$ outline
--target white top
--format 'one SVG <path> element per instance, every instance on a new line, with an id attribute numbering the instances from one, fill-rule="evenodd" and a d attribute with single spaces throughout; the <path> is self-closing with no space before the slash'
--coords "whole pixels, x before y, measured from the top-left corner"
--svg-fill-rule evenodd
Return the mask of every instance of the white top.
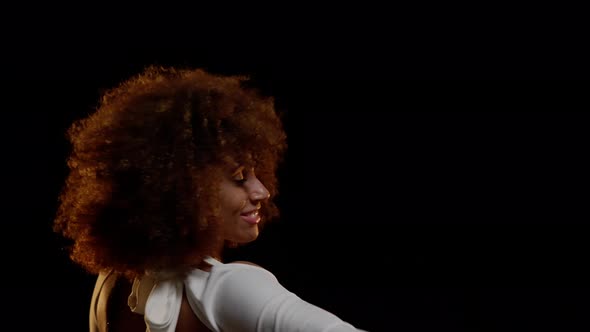
<path id="1" fill-rule="evenodd" d="M 274 331 L 289 332 L 293 331 L 318 332 L 341 332 L 362 331 L 343 321 L 332 313 L 306 302 L 282 286 L 271 272 L 258 266 L 239 263 L 224 264 L 208 256 L 205 261 L 212 265 L 210 272 L 195 269 L 190 272 L 184 280 L 178 278 L 158 281 L 145 277 L 134 281 L 128 304 L 133 312 L 144 315 L 148 332 L 175 332 L 184 289 L 190 306 L 197 317 L 212 331 Z M 91 331 L 93 314 L 91 311 Z"/>

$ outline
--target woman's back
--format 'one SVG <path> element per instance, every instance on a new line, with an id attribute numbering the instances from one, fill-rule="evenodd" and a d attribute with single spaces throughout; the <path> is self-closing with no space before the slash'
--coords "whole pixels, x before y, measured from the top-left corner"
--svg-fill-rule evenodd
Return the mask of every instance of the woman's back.
<path id="1" fill-rule="evenodd" d="M 170 278 L 163 274 L 164 278 L 157 281 L 150 275 L 134 280 L 133 284 L 123 278 L 117 279 L 113 273 L 101 273 L 97 282 L 91 308 L 91 332 L 116 331 L 144 331 L 149 326 L 150 331 L 181 332 L 190 331 L 292 331 L 341 332 L 361 331 L 329 312 L 305 301 L 283 287 L 271 272 L 259 266 L 243 262 L 223 263 L 209 256 L 206 263 L 213 264 L 209 269 L 197 268 L 191 271 L 184 279 Z"/>
<path id="2" fill-rule="evenodd" d="M 146 328 L 144 321 L 143 316 L 132 312 L 127 303 L 127 299 L 131 291 L 132 284 L 124 278 L 119 277 L 114 283 L 112 290 L 105 286 L 101 291 L 100 296 L 107 296 L 106 314 L 107 328 L 109 332 L 118 332 L 122 331 L 135 332 L 145 332 Z M 101 317 L 103 313 L 97 312 L 97 316 Z M 105 310 L 99 307 L 98 310 Z"/>
<path id="3" fill-rule="evenodd" d="M 97 311 L 97 317 L 106 317 L 107 332 L 146 332 L 146 325 L 143 315 L 132 312 L 128 304 L 128 298 L 132 290 L 132 283 L 124 278 L 117 278 L 112 287 L 103 287 L 99 296 L 104 296 L 107 298 L 106 305 L 106 309 L 99 306 L 96 310 L 106 310 L 106 315 Z M 190 306 L 184 293 L 175 332 L 207 332 L 211 331 L 195 316 Z"/>

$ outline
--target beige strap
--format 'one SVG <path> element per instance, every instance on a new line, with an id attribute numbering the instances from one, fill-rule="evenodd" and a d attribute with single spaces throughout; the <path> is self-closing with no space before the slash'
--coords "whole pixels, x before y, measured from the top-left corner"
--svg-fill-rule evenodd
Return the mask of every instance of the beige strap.
<path id="1" fill-rule="evenodd" d="M 156 284 L 156 280 L 152 278 L 144 275 L 141 279 L 137 278 L 134 279 L 132 287 L 132 291 L 128 298 L 128 305 L 132 312 L 139 314 L 144 315 L 145 311 L 145 306 L 148 298 L 152 290 Z"/>
<path id="2" fill-rule="evenodd" d="M 95 286 L 91 302 L 89 322 L 90 326 L 90 332 L 107 332 L 107 319 L 106 314 L 108 298 L 117 278 L 115 274 L 110 271 L 106 272 L 101 272 L 98 277 Z"/>

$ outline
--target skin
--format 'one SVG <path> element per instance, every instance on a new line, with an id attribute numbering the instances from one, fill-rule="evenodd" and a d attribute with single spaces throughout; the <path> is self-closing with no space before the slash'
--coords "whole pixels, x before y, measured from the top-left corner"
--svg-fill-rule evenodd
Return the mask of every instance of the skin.
<path id="1" fill-rule="evenodd" d="M 262 202 L 268 199 L 270 194 L 267 189 L 256 176 L 254 169 L 245 169 L 242 165 L 228 172 L 228 176 L 225 177 L 220 184 L 220 198 L 221 210 L 223 221 L 223 236 L 225 240 L 243 244 L 256 240 L 259 234 L 258 224 L 251 224 L 245 221 L 242 216 L 244 213 L 260 209 Z"/>

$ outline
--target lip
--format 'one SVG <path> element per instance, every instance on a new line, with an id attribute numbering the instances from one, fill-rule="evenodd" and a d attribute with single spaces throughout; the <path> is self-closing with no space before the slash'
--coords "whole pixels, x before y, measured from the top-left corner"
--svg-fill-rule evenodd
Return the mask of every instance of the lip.
<path id="1" fill-rule="evenodd" d="M 248 223 L 254 225 L 259 223 L 261 219 L 261 217 L 257 215 L 255 216 L 254 217 L 241 215 L 242 220 L 246 221 Z"/>
<path id="2" fill-rule="evenodd" d="M 260 222 L 261 218 L 259 214 L 258 213 L 258 209 L 254 209 L 247 212 L 242 213 L 240 216 L 244 221 L 252 225 L 258 224 Z M 250 215 L 253 213 L 255 213 L 254 215 Z"/>
<path id="3" fill-rule="evenodd" d="M 241 213 L 242 216 L 250 214 L 254 212 L 256 212 L 260 210 L 258 209 L 254 209 Z"/>

